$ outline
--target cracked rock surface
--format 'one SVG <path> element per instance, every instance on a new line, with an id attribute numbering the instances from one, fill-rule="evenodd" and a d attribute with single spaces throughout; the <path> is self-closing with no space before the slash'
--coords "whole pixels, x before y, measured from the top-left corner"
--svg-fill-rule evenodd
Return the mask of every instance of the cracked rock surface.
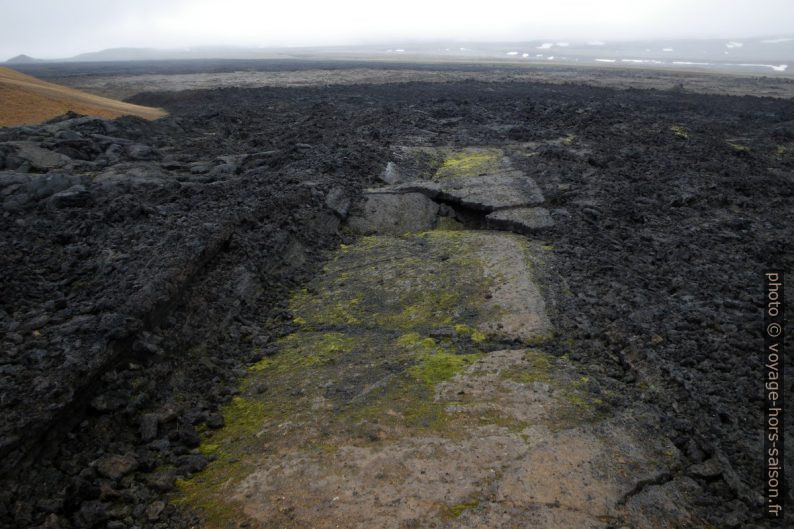
<path id="1" fill-rule="evenodd" d="M 176 501 L 201 510 L 209 527 L 226 527 L 244 522 L 251 526 L 440 527 L 501 527 L 588 528 L 684 526 L 701 522 L 693 509 L 693 487 L 671 480 L 681 465 L 681 454 L 644 405 L 608 412 L 609 392 L 591 391 L 600 384 L 568 363 L 533 348 L 555 339 L 543 296 L 531 269 L 545 266 L 540 244 L 512 234 L 444 227 L 410 233 L 403 218 L 423 217 L 428 200 L 424 195 L 369 193 L 363 206 L 377 235 L 363 237 L 337 250 L 321 275 L 293 297 L 290 306 L 299 329 L 279 342 L 274 355 L 251 367 L 242 388 L 269 384 L 268 393 L 247 390 L 224 410 L 225 428 L 205 438 L 199 449 L 217 457 L 204 473 L 184 483 Z M 361 221 L 352 216 L 350 225 L 362 233 Z M 396 210 L 384 206 L 384 197 L 400 205 Z"/>

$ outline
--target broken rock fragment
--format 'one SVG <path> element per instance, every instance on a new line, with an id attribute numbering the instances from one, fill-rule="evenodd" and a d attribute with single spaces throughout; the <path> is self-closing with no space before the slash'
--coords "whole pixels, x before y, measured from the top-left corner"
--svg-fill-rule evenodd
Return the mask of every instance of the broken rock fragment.
<path id="1" fill-rule="evenodd" d="M 421 193 L 403 193 L 399 194 L 371 193 L 366 196 L 364 203 L 351 215 L 348 221 L 350 227 L 353 231 L 363 234 L 401 234 L 414 231 L 421 231 L 434 228 L 436 224 L 439 206 Z"/>

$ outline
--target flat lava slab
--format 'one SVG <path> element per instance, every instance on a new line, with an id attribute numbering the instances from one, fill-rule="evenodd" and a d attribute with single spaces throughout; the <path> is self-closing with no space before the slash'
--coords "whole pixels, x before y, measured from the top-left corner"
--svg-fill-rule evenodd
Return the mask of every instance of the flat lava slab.
<path id="1" fill-rule="evenodd" d="M 427 161 L 409 172 L 418 177 L 408 181 L 368 190 L 369 193 L 423 193 L 431 199 L 481 211 L 488 212 L 503 208 L 540 205 L 544 202 L 543 194 L 533 179 L 513 167 L 512 163 L 501 149 L 484 147 L 469 147 L 456 149 L 443 147 L 437 148 L 420 147 L 401 150 L 405 165 L 416 165 L 416 160 L 423 159 Z M 393 175 L 399 172 L 391 161 L 384 173 Z M 394 182 L 393 177 L 384 179 L 388 182 Z"/>
<path id="2" fill-rule="evenodd" d="M 540 189 L 534 181 L 519 171 L 508 171 L 502 173 L 444 179 L 438 182 L 421 180 L 369 190 L 369 192 L 406 193 L 422 193 L 433 199 L 481 211 L 489 212 L 502 208 L 539 205 L 545 201 Z"/>
<path id="3" fill-rule="evenodd" d="M 549 212 L 546 208 L 536 207 L 530 208 L 514 208 L 501 210 L 490 213 L 486 217 L 486 224 L 489 228 L 502 229 L 524 234 L 531 234 L 540 230 L 552 227 L 554 223 Z"/>
<path id="4" fill-rule="evenodd" d="M 413 234 L 360 237 L 353 245 L 340 247 L 321 275 L 293 295 L 290 305 L 297 331 L 278 340 L 278 351 L 251 367 L 238 395 L 223 409 L 225 427 L 204 438 L 199 450 L 217 457 L 205 471 L 182 483 L 175 501 L 201 510 L 208 527 L 329 527 L 401 529 L 407 527 L 538 527 L 542 528 L 677 527 L 693 522 L 686 507 L 692 479 L 671 477 L 681 455 L 651 415 L 635 409 L 612 415 L 603 406 L 602 395 L 590 391 L 589 378 L 567 361 L 534 348 L 552 336 L 546 306 L 532 271 L 541 262 L 540 251 L 519 235 L 481 231 L 433 230 Z"/>

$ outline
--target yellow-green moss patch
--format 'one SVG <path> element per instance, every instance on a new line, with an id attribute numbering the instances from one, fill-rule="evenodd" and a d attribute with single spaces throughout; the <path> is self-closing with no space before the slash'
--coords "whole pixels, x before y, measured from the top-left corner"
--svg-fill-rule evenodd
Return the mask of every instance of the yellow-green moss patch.
<path id="1" fill-rule="evenodd" d="M 267 357 L 253 365 L 248 369 L 254 372 L 267 370 L 281 372 L 327 364 L 335 361 L 340 355 L 352 351 L 357 343 L 356 338 L 337 332 L 318 333 L 312 332 L 293 333 L 279 340 L 280 349 L 278 354 L 272 357 Z"/>
<path id="2" fill-rule="evenodd" d="M 455 152 L 447 156 L 432 178 L 435 180 L 440 180 L 446 178 L 455 178 L 477 176 L 492 171 L 498 170 L 501 166 L 503 162 L 504 154 L 500 149 L 488 148 L 473 148 Z"/>
<path id="3" fill-rule="evenodd" d="M 462 371 L 465 367 L 478 359 L 481 356 L 477 354 L 468 354 L 464 355 L 452 354 L 445 352 L 436 352 L 438 353 L 428 354 L 423 356 L 417 365 L 409 369 L 409 373 L 416 379 L 431 386 L 448 379 Z"/>
<path id="4" fill-rule="evenodd" d="M 476 508 L 479 506 L 480 502 L 477 498 L 469 501 L 449 506 L 444 509 L 444 517 L 449 518 L 458 518 L 467 510 Z"/>
<path id="5" fill-rule="evenodd" d="M 470 337 L 472 341 L 476 343 L 480 343 L 484 342 L 487 338 L 485 334 L 478 330 L 471 327 L 471 326 L 463 324 L 457 324 L 454 328 L 457 333 L 462 335 L 466 335 Z"/>
<path id="6" fill-rule="evenodd" d="M 202 472 L 187 480 L 177 480 L 176 485 L 179 492 L 172 500 L 176 505 L 188 505 L 201 511 L 208 527 L 226 527 L 242 517 L 242 511 L 239 506 L 229 500 L 225 492 L 247 475 L 249 470 L 242 460 L 251 442 L 256 440 L 255 434 L 261 429 L 263 422 L 267 417 L 266 405 L 262 402 L 242 397 L 234 397 L 222 410 L 225 421 L 225 427 L 215 432 L 210 440 L 204 439 L 198 450 L 205 455 L 215 455 L 216 459 Z"/>

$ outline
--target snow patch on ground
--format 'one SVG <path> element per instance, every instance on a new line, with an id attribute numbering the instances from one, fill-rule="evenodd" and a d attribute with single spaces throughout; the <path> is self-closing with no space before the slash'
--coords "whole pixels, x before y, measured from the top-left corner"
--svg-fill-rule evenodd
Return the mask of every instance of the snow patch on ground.
<path id="1" fill-rule="evenodd" d="M 663 64 L 663 61 L 656 60 L 650 59 L 621 59 L 621 62 L 633 63 L 642 64 L 646 63 L 649 64 Z"/>
<path id="2" fill-rule="evenodd" d="M 776 65 L 764 64 L 753 64 L 739 64 L 736 66 L 747 67 L 755 67 L 770 68 L 774 71 L 779 72 L 783 72 L 787 70 L 788 66 L 787 64 Z"/>

